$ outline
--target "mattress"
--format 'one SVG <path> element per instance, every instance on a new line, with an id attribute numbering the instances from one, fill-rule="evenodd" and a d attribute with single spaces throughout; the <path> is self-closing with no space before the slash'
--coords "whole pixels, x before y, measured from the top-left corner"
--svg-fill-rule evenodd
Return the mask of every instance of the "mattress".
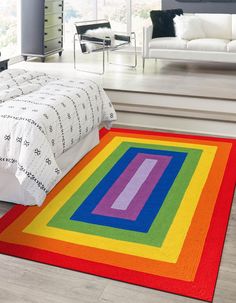
<path id="1" fill-rule="evenodd" d="M 1 187 L 5 193 L 4 185 L 10 186 L 7 184 L 11 181 L 15 189 L 20 188 L 17 192 L 20 197 L 18 201 L 30 201 L 26 203 L 41 205 L 49 192 L 63 175 L 58 159 L 102 124 L 107 128 L 111 127 L 112 122 L 116 120 L 116 114 L 112 104 L 102 87 L 92 79 L 70 79 L 53 77 L 44 73 L 13 69 L 1 72 L 0 75 L 0 169 L 4 174 L 4 181 L 0 180 Z M 5 174 L 14 174 L 18 181 L 7 178 Z M 15 197 L 10 199 L 7 194 L 7 201 L 16 201 Z M 21 193 L 24 186 L 24 194 Z"/>
<path id="2" fill-rule="evenodd" d="M 71 170 L 76 163 L 82 159 L 84 155 L 85 155 L 93 148 L 99 143 L 99 131 L 97 127 L 78 143 L 73 146 L 73 147 L 56 159 L 56 161 L 62 172 L 61 176 L 58 180 L 58 182 Z M 18 204 L 29 205 L 33 205 L 35 204 L 34 200 L 27 191 L 25 191 L 14 174 L 8 173 L 4 170 L 0 170 L 0 201 L 9 202 Z"/>

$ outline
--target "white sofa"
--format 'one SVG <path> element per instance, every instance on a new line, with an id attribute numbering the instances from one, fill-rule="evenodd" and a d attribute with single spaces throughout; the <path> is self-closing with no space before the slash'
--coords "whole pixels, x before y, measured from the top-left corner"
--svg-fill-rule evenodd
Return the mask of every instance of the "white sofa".
<path id="1" fill-rule="evenodd" d="M 201 19 L 203 27 L 206 37 L 201 39 L 185 40 L 176 37 L 152 38 L 153 25 L 151 25 L 144 28 L 143 33 L 143 69 L 145 65 L 145 59 L 149 58 L 160 59 L 183 60 L 196 60 L 212 62 L 221 62 L 236 63 L 236 14 L 194 14 Z"/>

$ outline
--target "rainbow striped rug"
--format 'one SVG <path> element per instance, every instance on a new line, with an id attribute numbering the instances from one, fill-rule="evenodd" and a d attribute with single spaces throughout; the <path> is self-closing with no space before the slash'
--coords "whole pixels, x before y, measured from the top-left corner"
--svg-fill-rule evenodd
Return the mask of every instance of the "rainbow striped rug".
<path id="1" fill-rule="evenodd" d="M 208 301 L 212 301 L 230 212 L 236 177 L 236 146 L 234 140 L 119 129 L 114 129 L 108 132 L 103 129 L 101 133 L 101 143 L 82 159 L 73 169 L 53 190 L 42 207 L 30 207 L 16 206 L 0 220 L 0 252 L 11 255 L 140 285 Z"/>

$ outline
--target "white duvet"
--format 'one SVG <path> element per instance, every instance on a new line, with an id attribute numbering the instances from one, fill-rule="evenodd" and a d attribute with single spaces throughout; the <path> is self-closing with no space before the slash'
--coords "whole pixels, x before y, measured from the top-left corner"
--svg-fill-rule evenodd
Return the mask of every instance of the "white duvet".
<path id="1" fill-rule="evenodd" d="M 108 128 L 112 121 L 116 120 L 116 114 L 110 101 L 101 87 L 93 81 L 89 80 L 80 80 L 60 79 L 38 72 L 28 72 L 24 70 L 8 70 L 0 73 L 0 168 L 14 174 L 23 188 L 31 195 L 36 205 L 41 205 L 47 194 L 57 182 L 61 173 L 56 161 L 57 156 L 58 157 L 79 141 L 103 121 Z"/>

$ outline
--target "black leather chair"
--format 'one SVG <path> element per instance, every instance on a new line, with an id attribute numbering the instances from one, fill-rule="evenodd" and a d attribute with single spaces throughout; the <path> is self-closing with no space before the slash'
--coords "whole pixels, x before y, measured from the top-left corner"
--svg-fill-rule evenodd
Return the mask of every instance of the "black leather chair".
<path id="1" fill-rule="evenodd" d="M 107 20 L 103 19 L 101 20 L 96 20 L 80 22 L 75 22 L 76 32 L 74 38 L 74 68 L 83 71 L 100 74 L 104 74 L 105 70 L 105 55 L 107 52 L 107 60 L 109 64 L 109 52 L 114 51 L 128 45 L 134 44 L 134 63 L 130 65 L 122 64 L 120 65 L 128 66 L 134 68 L 137 66 L 137 57 L 136 40 L 136 36 L 134 32 L 129 33 L 131 34 L 123 33 L 114 33 L 114 45 L 111 41 L 111 37 L 106 37 L 102 38 L 93 37 L 90 35 L 86 35 L 87 30 L 92 30 L 100 28 L 107 28 L 111 29 L 111 23 Z M 94 72 L 77 68 L 76 43 L 78 42 L 81 48 L 81 53 L 86 54 L 93 52 L 102 52 L 102 72 Z M 96 45 L 96 48 L 92 51 L 88 49 L 87 44 L 90 43 Z"/>

